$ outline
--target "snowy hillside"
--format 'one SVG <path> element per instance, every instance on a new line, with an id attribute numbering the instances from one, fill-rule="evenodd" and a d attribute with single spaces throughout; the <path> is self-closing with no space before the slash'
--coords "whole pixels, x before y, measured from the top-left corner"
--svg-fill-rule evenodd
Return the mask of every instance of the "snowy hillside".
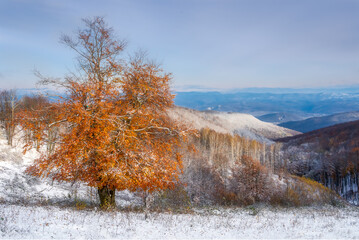
<path id="1" fill-rule="evenodd" d="M 199 129 L 207 127 L 221 133 L 234 133 L 244 137 L 264 142 L 268 142 L 268 139 L 274 139 L 298 134 L 299 132 L 277 126 L 271 123 L 264 122 L 249 114 L 241 113 L 214 112 L 204 111 L 198 111 L 180 107 L 172 108 L 169 113 L 171 117 L 181 122 L 185 122 L 195 128 Z"/>

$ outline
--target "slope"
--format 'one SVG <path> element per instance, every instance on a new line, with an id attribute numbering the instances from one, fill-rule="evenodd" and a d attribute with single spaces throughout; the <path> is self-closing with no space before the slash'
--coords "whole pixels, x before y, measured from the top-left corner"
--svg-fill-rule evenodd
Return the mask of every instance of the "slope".
<path id="1" fill-rule="evenodd" d="M 237 134 L 241 136 L 262 142 L 270 142 L 269 139 L 273 139 L 296 135 L 298 132 L 292 130 L 277 126 L 273 124 L 261 121 L 250 114 L 240 113 L 234 113 L 210 111 L 200 111 L 179 107 L 174 107 L 169 112 L 170 116 L 178 121 L 186 123 L 197 129 L 205 128 L 206 127 L 214 130 L 220 133 L 226 133 Z"/>

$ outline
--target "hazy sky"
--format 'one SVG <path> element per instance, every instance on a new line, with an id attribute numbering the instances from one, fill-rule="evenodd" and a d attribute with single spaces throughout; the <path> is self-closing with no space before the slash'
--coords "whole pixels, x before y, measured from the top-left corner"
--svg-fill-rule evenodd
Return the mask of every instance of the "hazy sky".
<path id="1" fill-rule="evenodd" d="M 152 58 L 163 64 L 165 70 L 173 73 L 175 87 L 191 85 L 219 88 L 266 87 L 315 87 L 359 84 L 359 0 L 196 0 L 35 0 L 0 0 L 0 88 L 25 88 L 34 87 L 37 80 L 33 73 L 34 67 L 46 75 L 60 77 L 73 68 L 74 56 L 70 50 L 58 42 L 62 33 L 71 34 L 81 25 L 81 17 L 104 16 L 120 38 L 126 39 L 129 44 L 128 50 L 146 49 Z"/>

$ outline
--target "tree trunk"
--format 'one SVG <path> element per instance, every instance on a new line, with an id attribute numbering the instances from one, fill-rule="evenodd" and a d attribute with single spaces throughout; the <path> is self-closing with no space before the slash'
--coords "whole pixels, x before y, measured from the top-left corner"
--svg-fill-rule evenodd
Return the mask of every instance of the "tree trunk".
<path id="1" fill-rule="evenodd" d="M 145 213 L 145 221 L 148 217 L 149 209 L 148 196 L 149 196 L 147 191 L 146 190 L 143 194 L 144 211 Z"/>
<path id="2" fill-rule="evenodd" d="M 101 188 L 98 188 L 98 193 L 100 201 L 100 208 L 106 210 L 112 209 L 116 208 L 115 195 L 115 190 L 113 189 L 111 189 L 107 186 L 105 186 Z"/>

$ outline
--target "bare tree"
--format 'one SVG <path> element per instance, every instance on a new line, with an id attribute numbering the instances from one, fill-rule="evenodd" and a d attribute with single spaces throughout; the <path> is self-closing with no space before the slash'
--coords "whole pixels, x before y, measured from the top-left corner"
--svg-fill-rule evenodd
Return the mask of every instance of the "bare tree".
<path id="1" fill-rule="evenodd" d="M 23 133 L 23 137 L 26 145 L 34 145 L 38 150 L 42 139 L 41 135 L 39 132 L 40 130 L 46 132 L 46 144 L 48 152 L 50 153 L 54 150 L 55 144 L 58 139 L 59 127 L 52 124 L 56 115 L 56 112 L 61 111 L 56 108 L 56 104 L 52 104 L 49 99 L 43 96 L 39 95 L 34 96 L 24 96 L 21 100 L 21 109 L 19 112 L 19 116 L 20 118 L 19 123 L 22 128 Z"/>
<path id="2" fill-rule="evenodd" d="M 19 100 L 16 93 L 16 90 L 4 90 L 0 92 L 0 121 L 3 126 L 4 127 L 8 142 L 9 145 L 13 145 L 13 138 L 15 134 L 16 125 L 17 125 L 16 112 L 19 105 Z"/>

